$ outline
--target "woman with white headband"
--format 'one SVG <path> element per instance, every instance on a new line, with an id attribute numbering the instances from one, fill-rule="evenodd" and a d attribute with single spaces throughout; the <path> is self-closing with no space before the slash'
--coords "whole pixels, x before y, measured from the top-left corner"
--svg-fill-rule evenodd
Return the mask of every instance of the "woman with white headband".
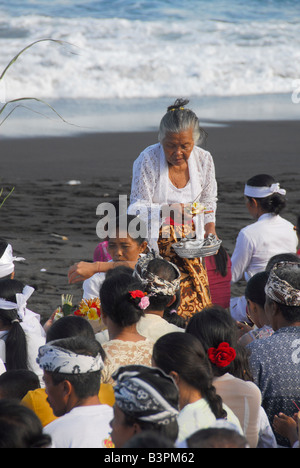
<path id="1" fill-rule="evenodd" d="M 254 218 L 255 222 L 245 227 L 239 232 L 233 254 L 231 258 L 232 264 L 232 283 L 235 283 L 244 277 L 246 281 L 255 274 L 265 269 L 268 261 L 272 256 L 283 253 L 296 253 L 297 245 L 298 241 L 293 224 L 280 216 L 280 214 L 286 205 L 286 190 L 282 189 L 272 176 L 264 174 L 259 174 L 249 179 L 246 184 L 244 190 L 244 194 L 247 208 L 251 216 Z M 231 301 L 231 313 L 237 319 L 242 321 L 246 319 L 246 302 L 244 298 L 233 298 Z"/>
<path id="2" fill-rule="evenodd" d="M 33 288 L 26 286 L 21 282 L 13 279 L 0 280 L 0 358 L 4 363 L 7 370 L 18 369 L 28 369 L 36 373 L 40 379 L 41 385 L 43 385 L 42 377 L 42 373 L 36 362 L 36 359 L 39 347 L 45 343 L 45 336 L 38 332 L 40 325 L 35 314 L 27 309 L 27 301 L 33 292 Z"/>

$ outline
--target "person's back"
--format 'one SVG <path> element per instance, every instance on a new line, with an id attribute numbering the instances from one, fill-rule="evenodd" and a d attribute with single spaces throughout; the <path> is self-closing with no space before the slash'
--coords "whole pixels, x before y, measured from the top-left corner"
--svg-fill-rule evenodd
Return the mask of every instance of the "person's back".
<path id="1" fill-rule="evenodd" d="M 54 448 L 105 448 L 109 439 L 110 429 L 109 423 L 113 416 L 113 412 L 111 406 L 99 404 L 99 393 L 101 374 L 103 367 L 104 352 L 97 340 L 89 340 L 80 336 L 75 337 L 52 341 L 40 348 L 37 361 L 44 372 L 44 376 L 47 398 L 54 414 L 58 418 L 44 427 L 44 434 L 50 434 Z"/>
<path id="2" fill-rule="evenodd" d="M 251 369 L 255 381 L 262 393 L 262 404 L 271 423 L 271 425 L 275 415 L 281 412 L 292 415 L 295 411 L 296 407 L 293 401 L 300 400 L 300 391 L 299 387 L 300 375 L 299 358 L 300 326 L 282 328 L 273 333 L 273 335 L 262 340 L 256 340 L 247 345 L 247 349 L 251 351 L 250 361 Z M 280 444 L 286 444 L 279 436 L 277 439 Z"/>
<path id="3" fill-rule="evenodd" d="M 218 393 L 222 398 L 223 402 L 229 407 L 238 418 L 249 443 L 252 448 L 256 447 L 258 442 L 259 426 L 259 412 L 261 404 L 261 393 L 258 387 L 252 382 L 239 379 L 228 373 L 214 380 L 214 385 Z"/>
<path id="4" fill-rule="evenodd" d="M 255 273 L 263 271 L 271 257 L 286 252 L 295 253 L 297 244 L 294 228 L 292 223 L 278 215 L 271 213 L 266 213 L 259 218 L 254 224 L 249 225 L 243 229 L 240 234 L 241 236 L 245 237 L 245 243 L 247 243 L 252 254 L 246 272 L 246 277 L 252 277 Z M 232 259 L 235 269 L 235 258 L 232 257 Z"/>
<path id="5" fill-rule="evenodd" d="M 109 438 L 110 428 L 109 423 L 113 416 L 112 408 L 107 405 L 94 405 L 92 406 L 81 406 L 73 408 L 70 412 L 52 422 L 44 427 L 44 432 L 51 436 L 54 448 L 106 448 Z"/>
<path id="6" fill-rule="evenodd" d="M 212 302 L 213 304 L 218 305 L 226 309 L 230 306 L 231 286 L 231 261 L 229 256 L 225 249 L 221 246 L 217 254 L 212 256 L 205 257 L 205 264 L 207 272 Z"/>
<path id="7" fill-rule="evenodd" d="M 294 401 L 299 401 L 300 397 L 299 383 L 300 379 L 299 355 L 300 331 L 300 263 L 280 262 L 271 269 L 265 289 L 266 295 L 265 312 L 270 324 L 274 330 L 273 335 L 262 340 L 256 340 L 246 346 L 250 353 L 250 366 L 255 382 L 259 387 L 262 393 L 263 402 L 262 404 L 272 425 L 274 416 L 281 412 L 292 416 L 295 411 Z M 276 436 L 279 445 L 290 446 L 288 441 Z"/>

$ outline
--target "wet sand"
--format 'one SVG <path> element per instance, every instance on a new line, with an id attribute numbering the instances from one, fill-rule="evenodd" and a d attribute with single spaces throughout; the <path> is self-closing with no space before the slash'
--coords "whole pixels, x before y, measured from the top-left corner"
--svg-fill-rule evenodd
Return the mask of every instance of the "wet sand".
<path id="1" fill-rule="evenodd" d="M 157 142 L 157 132 L 98 133 L 60 137 L 0 139 L 0 185 L 6 195 L 13 186 L 14 191 L 0 210 L 1 228 L 0 236 L 12 244 L 15 254 L 26 258 L 25 262 L 16 264 L 16 277 L 37 289 L 27 305 L 46 319 L 60 303 L 61 294 L 74 294 L 74 303 L 79 301 L 82 293 L 81 284 L 69 285 L 67 275 L 69 265 L 80 260 L 92 260 L 94 248 L 97 244 L 96 225 L 99 219 L 95 212 L 99 203 L 116 199 L 120 195 L 130 195 L 132 163 L 146 146 Z M 218 188 L 217 231 L 230 255 L 233 250 L 237 234 L 242 227 L 252 222 L 245 208 L 243 197 L 243 185 L 248 178 L 259 173 L 268 173 L 274 176 L 287 191 L 288 204 L 283 216 L 294 223 L 300 212 L 300 121 L 227 122 L 224 126 L 210 126 L 204 129 L 208 132 L 208 139 L 204 147 L 212 153 L 215 163 Z M 241 282 L 232 289 L 233 296 L 243 289 L 245 284 Z M 68 183 L 72 180 L 81 181 L 76 186 Z"/>

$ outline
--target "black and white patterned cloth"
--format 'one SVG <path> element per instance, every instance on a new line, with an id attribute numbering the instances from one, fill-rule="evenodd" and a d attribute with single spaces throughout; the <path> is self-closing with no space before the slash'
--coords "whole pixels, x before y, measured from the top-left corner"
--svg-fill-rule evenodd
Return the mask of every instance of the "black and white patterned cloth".
<path id="1" fill-rule="evenodd" d="M 145 366 L 122 366 L 117 372 L 112 375 L 116 382 L 114 389 L 116 403 L 123 412 L 141 421 L 150 422 L 157 424 L 168 424 L 172 421 L 176 420 L 179 413 L 177 408 L 174 408 L 154 386 L 152 376 L 154 379 L 164 379 L 173 385 L 175 384 L 172 378 L 159 369 Z"/>
<path id="2" fill-rule="evenodd" d="M 51 343 L 51 342 L 39 348 L 39 353 L 37 358 L 37 362 L 44 371 L 61 373 L 66 374 L 79 374 L 95 372 L 103 369 L 104 365 L 101 355 L 99 354 L 95 357 L 79 354 L 73 352 L 55 345 Z"/>
<path id="3" fill-rule="evenodd" d="M 177 266 L 173 263 L 169 262 L 175 270 L 177 274 L 176 278 L 172 281 L 168 281 L 154 274 L 147 269 L 149 262 L 156 258 L 164 259 L 156 253 L 152 249 L 152 251 L 140 257 L 137 262 L 134 271 L 133 276 L 139 279 L 146 288 L 149 294 L 153 295 L 160 294 L 168 296 L 172 296 L 176 294 L 180 287 L 181 274 Z"/>

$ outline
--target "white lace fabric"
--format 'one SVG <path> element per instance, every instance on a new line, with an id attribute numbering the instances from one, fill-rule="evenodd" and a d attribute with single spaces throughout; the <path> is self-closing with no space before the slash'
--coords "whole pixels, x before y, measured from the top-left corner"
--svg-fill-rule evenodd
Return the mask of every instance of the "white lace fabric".
<path id="1" fill-rule="evenodd" d="M 154 342 L 148 339 L 142 340 L 136 342 L 128 341 L 123 341 L 117 339 L 111 340 L 102 344 L 102 346 L 106 354 L 106 357 L 104 361 L 104 368 L 101 373 L 101 382 L 113 385 L 115 384 L 114 379 L 110 376 L 121 366 L 135 364 L 151 366 L 152 354 Z"/>
<path id="2" fill-rule="evenodd" d="M 158 231 L 160 226 L 159 213 L 162 205 L 177 203 L 190 203 L 196 200 L 205 206 L 205 208 L 209 213 L 205 214 L 203 220 L 203 215 L 198 215 L 194 218 L 196 227 L 197 237 L 203 238 L 203 231 L 204 225 L 210 222 L 215 222 L 216 217 L 217 195 L 217 186 L 214 163 L 211 154 L 199 147 L 195 146 L 188 160 L 189 171 L 190 179 L 187 185 L 182 189 L 176 189 L 172 184 L 169 178 L 169 170 L 165 155 L 161 144 L 158 143 L 145 149 L 134 162 L 130 201 L 129 212 L 135 214 L 136 208 L 141 206 L 151 208 L 151 220 L 149 216 L 150 210 L 139 213 L 141 218 L 148 222 L 152 221 L 151 236 L 156 241 L 158 237 Z M 153 218 L 156 217 L 155 232 L 153 232 Z M 148 214 L 146 219 L 145 212 Z"/>

